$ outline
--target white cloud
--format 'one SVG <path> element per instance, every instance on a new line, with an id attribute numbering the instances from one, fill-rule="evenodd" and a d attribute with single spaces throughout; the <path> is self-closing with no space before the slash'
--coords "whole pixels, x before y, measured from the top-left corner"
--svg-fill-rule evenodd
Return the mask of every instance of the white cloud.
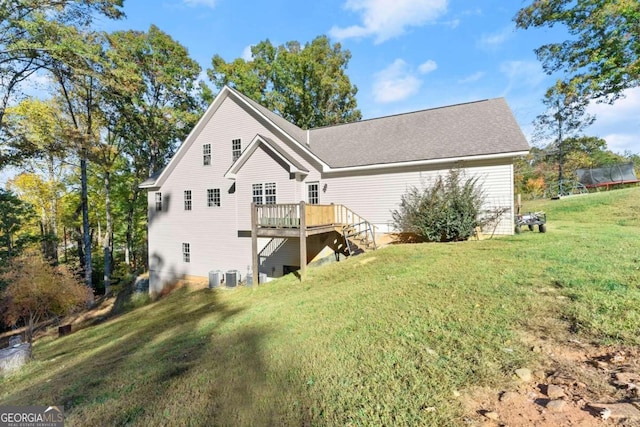
<path id="1" fill-rule="evenodd" d="M 621 152 L 628 150 L 635 153 L 640 153 L 640 124 L 637 119 L 638 111 L 640 111 L 640 88 L 633 88 L 624 92 L 625 97 L 617 100 L 613 105 L 602 103 L 592 103 L 588 108 L 588 113 L 596 116 L 596 122 L 585 132 L 588 134 L 594 134 L 603 138 L 607 141 L 608 146 L 612 151 Z"/>
<path id="2" fill-rule="evenodd" d="M 538 61 L 515 61 L 506 61 L 500 64 L 500 70 L 508 79 L 507 85 L 503 92 L 502 96 L 506 96 L 513 88 L 520 88 L 533 89 L 538 87 L 545 80 L 546 76 Z"/>
<path id="3" fill-rule="evenodd" d="M 506 27 L 495 33 L 482 35 L 482 36 L 478 42 L 478 45 L 483 48 L 494 49 L 498 48 L 514 35 L 514 27 L 510 25 Z"/>
<path id="4" fill-rule="evenodd" d="M 390 66 L 375 74 L 373 88 L 375 101 L 379 103 L 389 103 L 403 100 L 416 93 L 422 85 L 422 81 L 416 77 L 406 62 L 401 59 L 396 59 Z"/>
<path id="5" fill-rule="evenodd" d="M 375 36 L 375 43 L 378 44 L 403 34 L 407 27 L 423 25 L 434 21 L 446 12 L 449 0 L 347 0 L 343 8 L 351 11 L 360 13 L 363 25 L 355 25 L 347 27 L 332 27 L 329 32 L 331 36 L 340 39 L 359 37 Z"/>
<path id="6" fill-rule="evenodd" d="M 186 5 L 194 7 L 201 6 L 205 7 L 214 8 L 215 7 L 218 0 L 183 0 L 183 1 Z"/>
<path id="7" fill-rule="evenodd" d="M 484 77 L 486 73 L 481 71 L 477 71 L 479 72 L 474 73 L 459 80 L 458 81 L 459 84 L 464 84 L 473 83 L 477 81 L 478 81 Z"/>
<path id="8" fill-rule="evenodd" d="M 438 67 L 436 62 L 432 60 L 428 60 L 422 64 L 418 67 L 418 71 L 422 74 L 427 74 L 431 72 L 436 70 Z"/>
<path id="9" fill-rule="evenodd" d="M 247 45 L 243 50 L 241 57 L 243 59 L 248 62 L 252 60 L 253 59 L 253 55 L 251 50 L 254 45 Z"/>

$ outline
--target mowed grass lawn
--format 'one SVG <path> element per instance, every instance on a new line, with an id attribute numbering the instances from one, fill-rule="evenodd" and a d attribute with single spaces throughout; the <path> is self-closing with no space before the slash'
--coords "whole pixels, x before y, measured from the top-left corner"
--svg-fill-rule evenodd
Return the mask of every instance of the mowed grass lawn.
<path id="1" fill-rule="evenodd" d="M 514 236 L 451 244 L 421 244 L 392 246 L 328 266 L 311 269 L 304 283 L 290 276 L 253 289 L 178 291 L 162 299 L 60 339 L 44 338 L 35 343 L 35 361 L 18 373 L 0 380 L 0 405 L 64 404 L 68 426 L 121 425 L 462 425 L 462 406 L 457 395 L 474 386 L 497 386 L 511 380 L 514 369 L 535 363 L 535 355 L 519 337 L 541 316 L 562 318 L 579 339 L 606 343 L 640 345 L 640 187 L 525 205 L 527 210 L 546 210 L 549 219 L 547 234 L 526 231 Z"/>

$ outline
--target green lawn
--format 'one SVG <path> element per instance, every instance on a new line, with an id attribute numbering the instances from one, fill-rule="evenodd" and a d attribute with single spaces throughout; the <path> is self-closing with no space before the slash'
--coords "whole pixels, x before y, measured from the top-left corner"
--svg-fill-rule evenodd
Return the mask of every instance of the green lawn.
<path id="1" fill-rule="evenodd" d="M 540 316 L 560 318 L 582 340 L 633 345 L 640 343 L 640 187 L 525 205 L 526 210 L 546 210 L 549 220 L 547 234 L 526 231 L 517 236 L 450 244 L 395 245 L 332 265 L 310 270 L 304 284 L 290 276 L 253 289 L 177 291 L 163 299 L 60 339 L 44 338 L 35 344 L 35 361 L 19 373 L 0 381 L 0 404 L 64 404 L 69 425 L 449 425 L 462 424 L 462 407 L 454 393 L 478 385 L 497 386 L 509 380 L 514 369 L 535 363 L 536 355 L 518 338 L 521 331 L 533 326 Z"/>

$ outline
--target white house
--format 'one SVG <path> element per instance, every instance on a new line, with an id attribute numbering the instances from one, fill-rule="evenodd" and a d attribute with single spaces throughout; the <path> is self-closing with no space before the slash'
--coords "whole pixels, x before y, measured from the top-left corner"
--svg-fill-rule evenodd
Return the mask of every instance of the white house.
<path id="1" fill-rule="evenodd" d="M 308 130 L 302 130 L 232 88 L 224 87 L 165 168 L 140 185 L 148 190 L 150 291 L 155 293 L 177 278 L 193 276 L 206 277 L 211 270 L 238 270 L 242 276 L 248 271 L 259 270 L 262 276 L 277 277 L 300 268 L 319 256 L 348 251 L 343 234 L 358 233 L 371 239 L 371 230 L 377 238 L 392 232 L 391 212 L 398 207 L 401 197 L 409 186 L 421 186 L 454 168 L 461 168 L 468 177 L 478 177 L 485 193 L 487 208 L 506 207 L 510 209 L 496 229 L 496 234 L 511 234 L 513 230 L 513 159 L 528 152 L 529 147 L 505 100 L 498 98 Z"/>

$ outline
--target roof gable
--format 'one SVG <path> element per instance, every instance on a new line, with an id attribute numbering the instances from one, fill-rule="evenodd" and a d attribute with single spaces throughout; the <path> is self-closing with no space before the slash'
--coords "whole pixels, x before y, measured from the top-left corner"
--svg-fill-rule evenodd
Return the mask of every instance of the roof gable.
<path id="1" fill-rule="evenodd" d="M 289 173 L 302 175 L 306 175 L 310 172 L 306 168 L 288 153 L 280 148 L 270 139 L 261 135 L 257 135 L 243 151 L 239 157 L 231 166 L 224 176 L 226 178 L 235 179 L 239 171 L 259 147 L 262 147 L 275 158 L 287 167 Z"/>

